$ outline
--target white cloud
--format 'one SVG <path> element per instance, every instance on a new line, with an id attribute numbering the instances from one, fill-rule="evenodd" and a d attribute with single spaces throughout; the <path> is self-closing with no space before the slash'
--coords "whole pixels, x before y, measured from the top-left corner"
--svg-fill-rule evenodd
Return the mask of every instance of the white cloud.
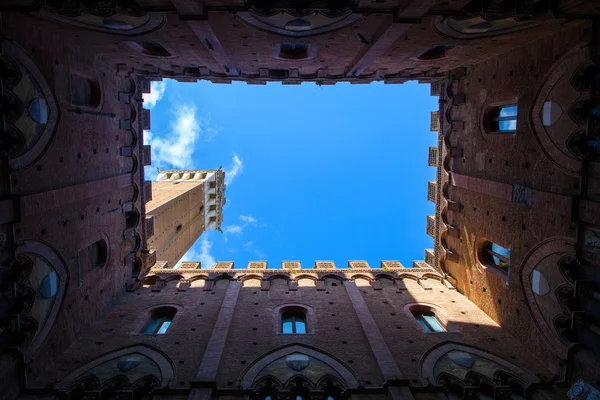
<path id="1" fill-rule="evenodd" d="M 240 219 L 246 223 L 247 224 L 255 224 L 257 222 L 256 218 L 255 218 L 251 216 L 240 216 Z"/>
<path id="2" fill-rule="evenodd" d="M 179 263 L 177 264 L 175 268 L 179 268 L 181 262 L 200 261 L 202 269 L 209 269 L 214 266 L 215 260 L 211 253 L 212 243 L 207 237 L 205 233 L 201 238 L 200 243 L 200 253 L 194 249 L 195 245 L 186 252 Z"/>
<path id="3" fill-rule="evenodd" d="M 145 145 L 149 145 L 151 142 L 152 136 L 152 132 L 149 130 L 144 130 L 143 133 L 143 144 Z"/>
<path id="4" fill-rule="evenodd" d="M 253 242 L 251 241 L 249 241 L 245 243 L 244 246 L 245 247 L 249 247 L 253 245 Z"/>
<path id="5" fill-rule="evenodd" d="M 151 141 L 152 151 L 153 165 L 181 168 L 192 168 L 192 154 L 194 150 L 194 144 L 200 135 L 200 127 L 196 119 L 195 110 L 194 106 L 182 105 L 175 111 L 176 117 L 171 126 L 171 133 L 164 139 L 151 134 L 153 137 Z"/>
<path id="6" fill-rule="evenodd" d="M 156 181 L 158 175 L 158 171 L 156 167 L 150 166 L 145 166 L 144 169 L 144 179 L 147 180 L 152 181 Z"/>
<path id="7" fill-rule="evenodd" d="M 151 93 L 143 93 L 144 108 L 148 109 L 152 109 L 163 97 L 166 90 L 166 81 L 152 81 L 151 84 Z"/>
<path id="8" fill-rule="evenodd" d="M 228 185 L 233 182 L 233 181 L 238 174 L 242 172 L 243 168 L 243 163 L 241 159 L 234 153 L 232 160 L 232 164 L 229 169 L 228 168 L 225 172 L 225 184 Z"/>
<path id="9" fill-rule="evenodd" d="M 212 248 L 212 243 L 204 236 L 201 241 L 201 248 L 200 259 L 202 268 L 207 269 L 211 268 L 215 265 L 215 260 L 213 256 L 212 256 L 210 252 Z"/>
<path id="10" fill-rule="evenodd" d="M 242 225 L 228 225 L 223 228 L 224 236 L 224 242 L 228 242 L 227 234 L 241 234 L 244 230 L 244 229 L 250 225 L 256 225 L 257 219 L 253 217 L 248 215 L 248 216 L 243 215 L 239 217 L 242 222 Z"/>
<path id="11" fill-rule="evenodd" d="M 223 230 L 225 233 L 238 234 L 242 232 L 244 228 L 243 226 L 237 225 L 231 225 L 223 227 Z"/>
<path id="12" fill-rule="evenodd" d="M 181 259 L 173 268 L 174 269 L 178 269 L 181 265 L 182 262 L 187 262 L 198 261 L 199 257 L 199 253 L 192 247 L 183 255 Z"/>

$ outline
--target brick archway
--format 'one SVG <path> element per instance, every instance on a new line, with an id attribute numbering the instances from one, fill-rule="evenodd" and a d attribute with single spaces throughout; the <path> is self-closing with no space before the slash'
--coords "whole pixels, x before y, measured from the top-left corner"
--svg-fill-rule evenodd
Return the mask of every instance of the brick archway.
<path id="1" fill-rule="evenodd" d="M 24 349 L 23 354 L 24 360 L 27 362 L 31 361 L 44 342 L 52 328 L 60 310 L 68 280 L 68 275 L 65 264 L 56 251 L 49 246 L 41 242 L 35 241 L 27 241 L 22 245 L 16 248 L 16 256 L 28 254 L 28 253 L 38 255 L 47 261 L 52 267 L 58 276 L 58 285 L 52 306 L 48 314 L 48 316 L 42 328 L 36 335 L 32 342 Z"/>
<path id="2" fill-rule="evenodd" d="M 550 71 L 543 80 L 541 85 L 536 94 L 530 110 L 528 110 L 528 121 L 532 131 L 541 148 L 544 153 L 552 163 L 562 170 L 572 174 L 578 174 L 582 167 L 582 161 L 566 154 L 554 143 L 553 138 L 549 135 L 542 122 L 540 115 L 547 98 L 561 79 L 569 78 L 580 66 L 588 60 L 589 56 L 589 48 L 582 46 L 576 46 L 556 62 Z M 562 109 L 567 110 L 571 105 L 561 104 Z"/>
<path id="3" fill-rule="evenodd" d="M 38 68 L 33 60 L 19 47 L 8 40 L 2 40 L 3 55 L 11 58 L 18 62 L 31 76 L 43 93 L 49 112 L 47 121 L 42 134 L 38 139 L 25 153 L 10 159 L 10 165 L 11 169 L 16 170 L 22 169 L 36 161 L 44 152 L 54 135 L 60 114 L 60 110 L 55 99 L 52 91 L 45 79 L 42 73 Z"/>
<path id="4" fill-rule="evenodd" d="M 535 323 L 545 337 L 550 348 L 560 356 L 564 358 L 567 354 L 567 347 L 552 331 L 551 327 L 546 322 L 539 308 L 536 304 L 535 297 L 530 284 L 529 279 L 532 272 L 539 263 L 545 258 L 553 254 L 559 253 L 574 254 L 576 252 L 574 239 L 563 237 L 558 237 L 545 240 L 533 248 L 524 258 L 520 268 L 520 278 L 522 287 L 527 301 L 528 307 Z"/>
<path id="5" fill-rule="evenodd" d="M 319 360 L 328 365 L 340 375 L 344 379 L 346 387 L 351 388 L 357 388 L 359 384 L 357 379 L 353 372 L 340 361 L 329 355 L 321 351 L 302 345 L 295 344 L 290 346 L 284 347 L 267 354 L 252 363 L 242 374 L 240 378 L 241 386 L 245 389 L 251 389 L 254 382 L 257 376 L 266 366 L 282 357 L 295 353 L 301 353 Z"/>

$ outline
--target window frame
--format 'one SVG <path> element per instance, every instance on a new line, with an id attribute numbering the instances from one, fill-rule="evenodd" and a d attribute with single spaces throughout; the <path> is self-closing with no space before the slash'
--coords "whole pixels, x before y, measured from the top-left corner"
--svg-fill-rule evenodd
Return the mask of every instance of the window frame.
<path id="1" fill-rule="evenodd" d="M 277 334 L 294 336 L 297 335 L 309 335 L 314 334 L 314 327 L 316 318 L 313 310 L 311 307 L 301 304 L 285 304 L 281 305 L 274 310 L 273 326 Z M 297 324 L 299 322 L 294 319 L 292 322 L 292 333 L 284 333 L 283 327 L 284 319 L 286 315 L 293 317 L 302 316 L 304 320 L 304 333 L 297 333 Z"/>
<path id="2" fill-rule="evenodd" d="M 484 113 L 483 120 L 483 129 L 486 134 L 494 135 L 507 136 L 511 137 L 516 135 L 518 130 L 519 109 L 518 102 L 490 104 Z M 501 122 L 514 121 L 514 129 L 505 129 L 501 127 Z M 509 115 L 501 116 L 504 110 L 508 110 Z M 512 109 L 514 106 L 514 116 Z"/>
<path id="3" fill-rule="evenodd" d="M 179 313 L 180 309 L 171 305 L 162 305 L 160 306 L 155 306 L 146 313 L 145 312 L 146 317 L 143 325 L 139 333 L 143 335 L 163 335 L 167 334 L 173 323 L 177 314 Z M 148 330 L 154 325 L 152 331 Z M 164 328 L 164 331 L 160 331 Z"/>
<path id="4" fill-rule="evenodd" d="M 510 249 L 489 240 L 484 240 L 478 253 L 479 257 L 479 261 L 486 269 L 490 269 L 499 273 L 504 277 L 507 278 L 509 274 L 511 265 L 510 262 Z M 509 253 L 506 255 L 499 253 L 493 249 L 493 246 L 497 246 Z M 494 257 L 498 258 L 499 262 L 503 262 L 507 265 L 505 268 L 500 266 L 499 264 L 495 262 Z"/>
<path id="5" fill-rule="evenodd" d="M 405 305 L 404 309 L 406 313 L 412 317 L 417 325 L 422 329 L 424 333 L 431 334 L 441 334 L 449 332 L 451 327 L 444 310 L 434 305 L 426 303 L 412 303 Z M 423 316 L 428 316 L 433 317 L 441 330 L 436 330 L 434 326 L 423 318 Z"/>
<path id="6" fill-rule="evenodd" d="M 498 114 L 491 118 L 495 125 L 497 124 L 498 126 L 495 132 L 502 133 L 516 133 L 517 129 L 518 113 L 518 104 L 512 104 L 510 105 L 506 105 L 494 108 L 494 114 Z M 500 123 L 505 121 L 515 121 L 515 129 L 503 129 Z M 515 112 L 514 110 L 514 115 L 510 115 L 504 116 L 501 115 L 504 110 L 512 109 L 514 106 Z"/>
<path id="7" fill-rule="evenodd" d="M 447 331 L 441 321 L 433 311 L 416 311 L 412 313 L 415 319 L 423 329 L 424 333 L 442 333 Z M 440 328 L 439 330 L 425 318 L 425 316 L 432 317 Z"/>
<path id="8" fill-rule="evenodd" d="M 292 311 L 283 311 L 281 315 L 281 333 L 287 335 L 304 335 L 308 333 L 306 318 L 306 313 L 298 310 Z M 284 324 L 286 323 L 285 318 L 291 318 L 292 332 L 284 332 Z M 298 332 L 298 327 L 297 325 L 299 321 L 296 320 L 299 318 L 301 318 L 304 325 L 304 332 Z"/>

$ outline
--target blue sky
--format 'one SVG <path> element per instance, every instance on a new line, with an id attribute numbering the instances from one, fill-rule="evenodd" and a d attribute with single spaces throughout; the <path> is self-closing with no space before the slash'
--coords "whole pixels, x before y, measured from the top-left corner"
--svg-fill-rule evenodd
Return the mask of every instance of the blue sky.
<path id="1" fill-rule="evenodd" d="M 226 170 L 227 184 L 222 232 L 206 231 L 183 259 L 190 261 L 202 261 L 202 268 L 211 268 L 213 261 L 234 261 L 236 268 L 244 268 L 249 260 L 268 260 L 270 268 L 278 268 L 282 260 L 300 260 L 304 268 L 311 268 L 315 260 L 333 260 L 338 268 L 345 268 L 348 260 L 367 260 L 372 267 L 378 267 L 381 260 L 398 260 L 406 267 L 410 267 L 413 260 L 422 260 L 425 248 L 432 248 L 432 240 L 425 232 L 426 215 L 434 213 L 434 205 L 427 200 L 427 181 L 435 179 L 435 168 L 427 166 L 428 147 L 437 143 L 436 133 L 429 132 L 430 112 L 437 109 L 437 97 L 429 97 L 429 86 L 412 82 L 401 85 L 374 83 L 367 85 L 351 85 L 347 83 L 319 87 L 313 83 L 252 85 L 243 83 L 213 84 L 206 81 L 187 83 L 167 80 L 153 83 L 151 94 L 145 96 L 145 107 L 151 109 L 151 130 L 145 133 L 145 142 L 152 145 L 152 166 L 146 168 L 146 179 L 155 180 L 156 168 L 215 169 L 221 166 Z"/>

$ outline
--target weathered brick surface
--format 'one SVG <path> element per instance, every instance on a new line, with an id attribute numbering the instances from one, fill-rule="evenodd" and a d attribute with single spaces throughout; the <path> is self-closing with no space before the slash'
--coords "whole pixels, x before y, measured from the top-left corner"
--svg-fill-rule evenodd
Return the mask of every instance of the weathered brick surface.
<path id="1" fill-rule="evenodd" d="M 174 267 L 184 254 L 195 242 L 204 230 L 205 226 L 204 193 L 203 182 L 180 182 L 176 184 L 169 182 L 152 182 L 152 200 L 146 204 L 146 214 L 154 216 L 154 235 L 148 239 L 148 248 L 157 249 L 157 261 L 167 261 L 170 267 Z"/>
<path id="2" fill-rule="evenodd" d="M 52 114 L 58 121 L 43 152 L 30 164 L 11 170 L 3 163 L 3 198 L 2 231 L 11 239 L 1 255 L 7 260 L 13 256 L 14 247 L 30 241 L 46 243 L 66 266 L 68 283 L 56 321 L 32 362 L 23 368 L 28 388 L 43 388 L 59 381 L 79 366 L 125 346 L 145 344 L 164 352 L 174 363 L 176 375 L 172 393 L 158 393 L 155 398 L 185 399 L 191 382 L 198 378 L 203 358 L 208 360 L 210 374 L 200 376 L 215 380 L 219 389 L 233 389 L 249 364 L 277 348 L 295 343 L 309 346 L 330 355 L 355 373 L 366 388 L 380 388 L 388 378 L 400 375 L 412 386 L 426 385 L 419 371 L 422 358 L 435 346 L 448 341 L 486 349 L 543 378 L 562 374 L 563 363 L 549 347 L 547 338 L 555 334 L 545 315 L 556 311 L 556 304 L 545 302 L 539 312 L 531 308 L 535 298 L 528 289 L 528 273 L 539 264 L 552 262 L 549 253 L 573 253 L 578 233 L 572 223 L 574 199 L 584 185 L 578 171 L 583 164 L 565 146 L 572 123 L 542 132 L 538 97 L 551 93 L 566 115 L 577 95 L 569 81 L 576 67 L 590 58 L 591 22 L 549 18 L 530 28 L 501 35 L 461 40 L 438 34 L 439 15 L 457 14 L 467 1 L 438 2 L 424 18 L 392 22 L 397 17 L 420 17 L 418 4 L 404 0 L 383 2 L 359 1 L 358 6 L 366 16 L 336 31 L 301 39 L 280 36 L 254 27 L 240 19 L 240 1 L 205 1 L 208 12 L 187 22 L 178 15 L 190 15 L 190 1 L 139 0 L 140 6 L 165 20 L 152 31 L 133 36 L 102 32 L 49 18 L 48 11 L 34 12 L 41 2 L 7 2 L 17 12 L 2 13 L 2 34 L 39 68 L 59 107 Z M 300 271 L 307 276 L 290 282 L 282 277 L 254 282 L 210 281 L 202 288 L 198 282 L 161 281 L 155 286 L 136 289 L 140 252 L 147 243 L 144 200 L 150 197 L 141 166 L 148 161 L 142 148 L 142 129 L 149 126 L 148 113 L 141 110 L 140 77 L 174 77 L 193 81 L 202 77 L 221 83 L 234 79 L 257 83 L 282 79 L 292 83 L 308 80 L 326 84 L 347 80 L 357 83 L 383 79 L 387 82 L 443 78 L 460 66 L 465 76 L 456 72 L 440 117 L 446 148 L 452 159 L 444 166 L 454 175 L 449 187 L 438 182 L 439 190 L 452 200 L 438 230 L 451 225 L 438 245 L 446 245 L 446 278 L 406 269 L 404 279 L 378 279 L 364 271 L 351 271 L 366 275 L 345 286 L 340 279 L 323 276 L 336 270 Z M 481 129 L 482 107 L 506 101 L 519 103 L 518 129 L 515 136 L 489 135 Z M 478 263 L 476 248 L 484 238 L 511 249 L 511 273 L 505 280 Z M 288 303 L 309 308 L 309 334 L 292 336 L 278 333 L 278 310 Z M 169 303 L 180 309 L 167 335 L 140 335 L 150 308 Z M 449 329 L 447 333 L 424 334 L 407 308 L 416 302 L 433 306 Z M 109 242 L 109 259 L 106 266 L 81 273 L 77 253 L 102 237 Z M 95 82 L 100 90 L 98 105 L 83 107 L 72 104 L 73 85 L 78 76 Z M 14 398 L 19 389 L 17 360 L 3 357 L 0 397 Z M 572 0 L 554 2 L 554 12 L 563 17 L 599 14 L 594 1 Z M 312 59 L 285 61 L 275 56 L 280 44 L 306 43 L 316 50 Z M 598 224 L 593 184 L 587 184 L 589 198 L 579 203 L 579 219 L 590 224 Z M 598 361 L 578 352 L 571 377 L 594 377 Z M 172 54 L 168 57 L 146 56 L 129 45 L 131 41 L 159 43 Z M 169 234 L 182 221 L 154 224 L 154 239 L 170 244 Z M 178 203 L 183 216 L 193 201 L 156 192 L 155 203 Z M 450 46 L 444 58 L 419 61 L 418 56 L 438 44 Z M 141 221 L 136 228 L 125 227 L 125 211 L 139 211 Z M 167 256 L 170 267 L 188 248 L 190 241 L 176 241 L 175 256 Z M 391 398 L 411 397 L 404 386 L 389 391 Z M 384 399 L 387 393 L 353 394 L 356 399 Z M 226 297 L 241 285 L 234 308 L 221 308 L 232 301 Z M 437 399 L 440 393 L 416 393 L 416 399 Z M 205 227 L 195 224 L 188 236 L 197 237 Z M 213 47 L 201 35 L 219 39 Z M 362 76 L 347 76 L 359 66 Z M 174 273 L 153 271 L 160 278 Z M 40 393 L 31 398 L 54 398 Z"/>
<path id="3" fill-rule="evenodd" d="M 460 230 L 460 238 L 445 235 L 446 246 L 460 255 L 457 262 L 445 262 L 446 271 L 457 281 L 457 289 L 534 353 L 554 373 L 563 374 L 564 353 L 557 357 L 551 340 L 557 340 L 553 333 L 536 322 L 537 301 L 524 295 L 530 289 L 529 276 L 534 266 L 524 266 L 526 255 L 541 243 L 552 238 L 561 238 L 556 243 L 576 240 L 577 231 L 572 223 L 573 197 L 580 194 L 582 182 L 579 174 L 568 169 L 573 165 L 582 165 L 574 154 L 565 154 L 567 136 L 553 137 L 545 142 L 539 139 L 545 135 L 533 121 L 541 120 L 540 110 L 529 111 L 552 77 L 560 70 L 551 100 L 558 101 L 563 111 L 572 107 L 571 84 L 569 80 L 581 62 L 579 52 L 570 51 L 576 43 L 584 48 L 590 37 L 590 24 L 574 22 L 566 25 L 561 32 L 467 69 L 466 76 L 452 83 L 452 92 L 466 94 L 466 104 L 446 106 L 446 118 L 453 121 L 461 120 L 464 128 L 447 133 L 446 140 L 461 151 L 462 156 L 450 159 L 450 185 L 447 189 L 447 198 L 461 205 L 461 209 L 446 212 L 447 223 Z M 482 124 L 486 109 L 495 104 L 518 104 L 517 130 L 515 135 L 487 134 Z M 510 249 L 510 271 L 507 278 L 481 263 L 477 253 L 483 240 L 488 240 Z M 542 256 L 546 257 L 554 252 L 575 253 L 575 247 L 560 248 L 546 250 Z M 552 158 L 555 153 L 571 160 L 568 166 L 557 164 L 558 158 Z M 594 208 L 582 203 L 583 216 L 587 216 L 586 210 Z M 531 188 L 531 195 L 524 192 L 522 188 Z M 569 57 L 579 61 L 564 62 Z M 561 118 L 571 118 L 566 113 Z"/>

